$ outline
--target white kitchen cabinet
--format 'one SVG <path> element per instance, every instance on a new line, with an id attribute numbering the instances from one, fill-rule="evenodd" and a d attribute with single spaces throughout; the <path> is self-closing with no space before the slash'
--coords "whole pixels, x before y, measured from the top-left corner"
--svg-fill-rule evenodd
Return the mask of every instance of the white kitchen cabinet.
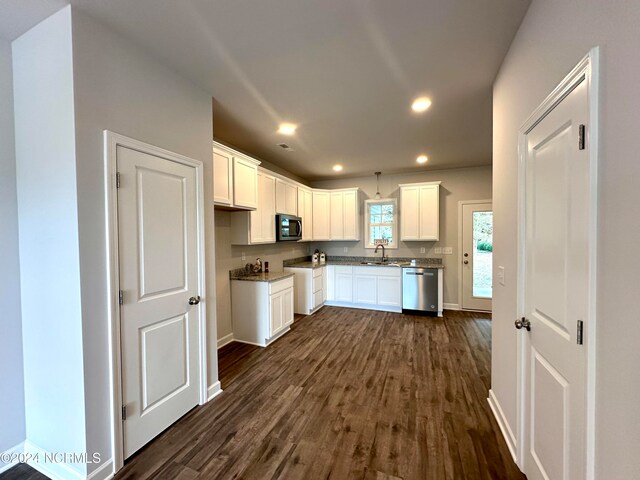
<path id="1" fill-rule="evenodd" d="M 284 267 L 285 272 L 294 273 L 294 312 L 300 314 L 308 315 L 313 313 L 319 309 L 324 303 L 326 299 L 326 266 L 322 266 L 315 268 Z"/>
<path id="2" fill-rule="evenodd" d="M 403 241 L 439 241 L 439 194 L 440 182 L 408 184 L 399 185 L 400 189 L 400 228 L 401 232 L 400 239 Z"/>
<path id="3" fill-rule="evenodd" d="M 359 212 L 358 189 L 332 191 L 330 194 L 330 240 L 359 240 Z"/>
<path id="4" fill-rule="evenodd" d="M 297 196 L 297 186 L 294 184 L 278 178 L 276 181 L 276 214 L 298 215 Z"/>
<path id="5" fill-rule="evenodd" d="M 313 206 L 312 201 L 313 195 L 311 190 L 306 188 L 298 187 L 298 216 L 302 217 L 303 226 L 302 241 L 309 241 L 313 240 Z"/>
<path id="6" fill-rule="evenodd" d="M 328 296 L 326 304 L 330 305 L 398 312 L 402 311 L 402 269 L 397 267 L 353 266 L 329 265 L 327 278 L 328 282 Z"/>
<path id="7" fill-rule="evenodd" d="M 233 210 L 256 210 L 258 203 L 258 188 L 257 173 L 260 162 L 214 141 L 213 154 L 213 163 L 214 205 Z"/>
<path id="8" fill-rule="evenodd" d="M 314 190 L 312 196 L 312 203 L 313 207 L 312 214 L 312 218 L 313 240 L 330 240 L 330 223 L 329 219 L 330 215 L 330 192 L 326 191 L 318 191 Z"/>
<path id="9" fill-rule="evenodd" d="M 275 195 L 276 179 L 265 170 L 259 169 L 257 173 L 258 191 L 258 205 L 256 210 L 248 212 L 233 212 L 231 215 L 231 245 L 249 245 L 256 244 L 275 243 L 276 239 L 275 222 Z"/>
<path id="10" fill-rule="evenodd" d="M 213 150 L 213 168 L 214 190 L 214 204 L 226 206 L 231 206 L 233 202 L 233 155 L 229 152 L 215 148 Z"/>
<path id="11" fill-rule="evenodd" d="M 288 331 L 294 319 L 294 284 L 293 277 L 290 277 L 271 282 L 259 281 L 231 280 L 233 334 L 235 341 L 261 346 L 266 346 Z"/>

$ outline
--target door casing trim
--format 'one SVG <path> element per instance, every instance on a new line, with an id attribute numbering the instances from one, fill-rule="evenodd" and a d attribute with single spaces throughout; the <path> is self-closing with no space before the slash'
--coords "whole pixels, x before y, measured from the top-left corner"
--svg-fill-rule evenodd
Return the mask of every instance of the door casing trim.
<path id="1" fill-rule="evenodd" d="M 463 271 L 462 265 L 463 243 L 463 206 L 468 205 L 483 204 L 488 203 L 493 205 L 492 199 L 487 199 L 485 200 L 463 200 L 458 202 L 458 269 L 458 304 L 460 310 L 468 310 L 463 308 L 463 277 L 462 279 Z M 470 310 L 471 311 L 479 311 L 477 310 Z"/>
<path id="2" fill-rule="evenodd" d="M 120 146 L 159 157 L 194 168 L 196 175 L 197 222 L 198 284 L 200 294 L 203 299 L 200 304 L 198 323 L 199 373 L 199 401 L 201 405 L 208 401 L 207 387 L 206 308 L 204 217 L 204 168 L 202 162 L 104 129 L 105 187 L 106 250 L 107 258 L 107 301 L 109 329 L 110 396 L 111 400 L 111 442 L 114 474 L 124 466 L 124 446 L 123 427 L 121 417 L 122 393 L 122 356 L 120 338 L 120 324 L 121 320 L 118 295 L 120 289 L 119 280 L 118 222 L 116 177 L 117 167 L 117 147 Z"/>
<path id="3" fill-rule="evenodd" d="M 585 335 L 586 361 L 586 463 L 585 467 L 587 480 L 593 480 L 595 476 L 595 418 L 596 396 L 596 343 L 597 321 L 596 298 L 597 274 L 598 181 L 599 133 L 599 48 L 597 45 L 583 58 L 534 111 L 518 130 L 518 229 L 517 234 L 518 256 L 516 281 L 517 285 L 517 318 L 523 316 L 525 311 L 525 229 L 526 215 L 525 167 L 527 156 L 527 134 L 559 103 L 582 81 L 586 81 L 589 106 L 589 118 L 587 128 L 587 137 L 589 156 L 589 198 L 587 206 L 589 214 L 588 241 L 588 262 L 589 266 L 588 293 L 588 320 Z M 526 430 L 525 406 L 526 380 L 526 357 L 529 346 L 529 337 L 521 331 L 518 337 L 517 370 L 518 374 L 517 391 L 517 464 L 523 470 L 526 452 L 524 450 Z"/>

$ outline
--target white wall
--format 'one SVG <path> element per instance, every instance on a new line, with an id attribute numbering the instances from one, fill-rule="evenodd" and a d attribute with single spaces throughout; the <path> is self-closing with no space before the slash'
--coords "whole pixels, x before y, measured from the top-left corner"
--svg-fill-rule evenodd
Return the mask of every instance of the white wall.
<path id="1" fill-rule="evenodd" d="M 0 453 L 21 443 L 25 438 L 24 393 L 21 314 L 20 303 L 20 285 L 17 204 L 14 136 L 12 62 L 11 48 L 9 42 L 0 38 L 0 226 L 0 310 L 2 314 L 0 319 L 0 377 L 2 384 L 2 392 L 0 399 Z M 5 466 L 0 459 L 0 470 Z"/>
<path id="2" fill-rule="evenodd" d="M 212 201 L 212 100 L 210 95 L 160 63 L 130 42 L 106 28 L 78 10 L 73 9 L 74 76 L 76 109 L 78 204 L 82 288 L 84 348 L 86 369 L 87 443 L 89 451 L 102 453 L 105 460 L 110 457 L 108 350 L 106 307 L 106 267 L 105 244 L 103 130 L 107 129 L 187 156 L 204 162 L 206 212 L 207 292 L 201 294 L 207 303 L 209 343 L 209 384 L 217 381 L 216 329 L 215 312 L 214 215 Z"/>
<path id="3" fill-rule="evenodd" d="M 309 245 L 305 243 L 279 243 L 267 245 L 237 246 L 231 245 L 231 212 L 223 211 L 217 211 L 215 221 L 216 240 L 215 245 L 216 266 L 217 312 L 217 326 L 218 338 L 222 341 L 232 333 L 231 304 L 231 289 L 228 271 L 242 267 L 249 263 L 254 263 L 257 257 L 269 262 L 270 271 L 276 272 L 283 270 L 283 260 L 309 255 Z M 247 260 L 241 260 L 243 252 Z"/>
<path id="4" fill-rule="evenodd" d="M 50 452 L 84 452 L 86 448 L 82 340 L 81 286 L 78 233 L 78 199 L 76 195 L 76 159 L 74 126 L 71 25 L 71 9 L 65 8 L 13 42 L 13 51 L 16 155 L 24 360 L 26 427 L 27 440 Z M 84 464 L 73 466 L 81 475 L 87 471 Z"/>
<path id="5" fill-rule="evenodd" d="M 494 159 L 495 265 L 505 265 L 506 286 L 494 289 L 492 387 L 514 432 L 516 424 L 516 332 L 512 324 L 516 316 L 516 286 L 514 280 L 516 269 L 517 130 L 536 107 L 593 46 L 601 46 L 601 92 L 599 202 L 598 306 L 596 460 L 597 479 L 637 478 L 640 471 L 640 409 L 640 376 L 637 371 L 640 360 L 640 332 L 637 327 L 637 292 L 640 281 L 640 257 L 637 252 L 640 241 L 640 222 L 638 218 L 638 188 L 640 176 L 637 141 L 640 124 L 640 98 L 637 79 L 640 74 L 639 38 L 640 4 L 637 0 L 606 2 L 599 0 L 566 1 L 534 0 L 502 66 L 494 86 Z"/>
<path id="6" fill-rule="evenodd" d="M 438 242 L 399 242 L 399 249 L 388 249 L 387 254 L 391 257 L 409 257 L 422 258 L 427 257 L 442 258 L 445 267 L 444 276 L 444 303 L 458 304 L 458 269 L 460 252 L 458 250 L 458 202 L 464 200 L 477 200 L 492 199 L 492 170 L 490 166 L 483 167 L 419 171 L 413 174 L 380 175 L 380 193 L 383 198 L 399 198 L 399 184 L 434 181 L 441 181 L 440 196 L 440 238 Z M 374 250 L 364 248 L 365 237 L 364 230 L 364 199 L 374 198 L 376 191 L 376 177 L 372 175 L 367 177 L 340 179 L 311 183 L 314 188 L 335 188 L 358 187 L 364 192 L 360 207 L 360 224 L 361 240 L 357 242 L 314 242 L 313 247 L 331 255 L 374 256 Z M 433 248 L 445 246 L 453 247 L 453 255 L 434 254 Z M 426 253 L 420 254 L 421 247 L 425 248 Z M 343 251 L 347 247 L 347 254 Z"/>

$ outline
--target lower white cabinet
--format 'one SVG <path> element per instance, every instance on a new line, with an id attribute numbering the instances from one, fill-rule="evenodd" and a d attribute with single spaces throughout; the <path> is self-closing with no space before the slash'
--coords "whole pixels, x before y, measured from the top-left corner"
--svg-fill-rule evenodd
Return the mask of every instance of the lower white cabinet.
<path id="1" fill-rule="evenodd" d="M 288 331 L 294 319 L 294 277 L 288 277 L 280 280 L 270 282 L 259 281 L 231 280 L 233 337 L 235 341 L 261 346 L 266 346 L 280 336 Z"/>
<path id="2" fill-rule="evenodd" d="M 294 273 L 294 312 L 300 314 L 309 315 L 319 309 L 324 303 L 326 299 L 326 286 L 327 282 L 325 265 L 314 268 L 284 267 L 285 272 Z"/>
<path id="3" fill-rule="evenodd" d="M 327 305 L 341 306 L 398 312 L 402 311 L 402 269 L 394 267 L 352 266 L 331 265 L 327 266 L 328 287 Z"/>

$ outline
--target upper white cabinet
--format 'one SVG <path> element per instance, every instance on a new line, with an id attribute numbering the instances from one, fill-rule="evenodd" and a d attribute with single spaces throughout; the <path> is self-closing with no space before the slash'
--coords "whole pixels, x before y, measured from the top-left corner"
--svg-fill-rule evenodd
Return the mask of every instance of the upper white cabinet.
<path id="1" fill-rule="evenodd" d="M 400 237 L 402 241 L 439 241 L 439 194 L 440 182 L 430 182 L 426 183 L 406 184 L 400 185 L 400 225 L 401 233 Z"/>
<path id="2" fill-rule="evenodd" d="M 327 191 L 318 191 L 314 190 L 312 196 L 312 205 L 313 203 L 312 218 L 313 240 L 330 240 L 330 193 Z M 303 224 L 303 232 L 304 230 L 304 222 Z"/>
<path id="3" fill-rule="evenodd" d="M 359 240 L 359 208 L 358 189 L 332 191 L 330 194 L 330 210 L 329 214 L 330 230 L 330 240 Z"/>
<path id="4" fill-rule="evenodd" d="M 313 195 L 311 190 L 306 188 L 298 187 L 297 195 L 298 197 L 298 216 L 302 218 L 303 225 L 302 234 L 302 241 L 308 241 L 313 240 L 313 206 L 312 199 Z"/>
<path id="5" fill-rule="evenodd" d="M 234 245 L 245 245 L 271 243 L 276 243 L 275 220 L 276 178 L 268 174 L 266 170 L 259 169 L 257 173 L 258 193 L 258 204 L 257 209 L 249 212 L 235 212 L 231 214 L 231 243 Z"/>
<path id="6" fill-rule="evenodd" d="M 298 187 L 294 184 L 278 178 L 276 181 L 276 213 L 281 214 L 298 215 L 297 192 Z"/>
<path id="7" fill-rule="evenodd" d="M 214 205 L 236 209 L 255 210 L 258 205 L 258 189 L 257 172 L 260 162 L 222 145 L 214 142 L 213 153 L 214 199 Z"/>

